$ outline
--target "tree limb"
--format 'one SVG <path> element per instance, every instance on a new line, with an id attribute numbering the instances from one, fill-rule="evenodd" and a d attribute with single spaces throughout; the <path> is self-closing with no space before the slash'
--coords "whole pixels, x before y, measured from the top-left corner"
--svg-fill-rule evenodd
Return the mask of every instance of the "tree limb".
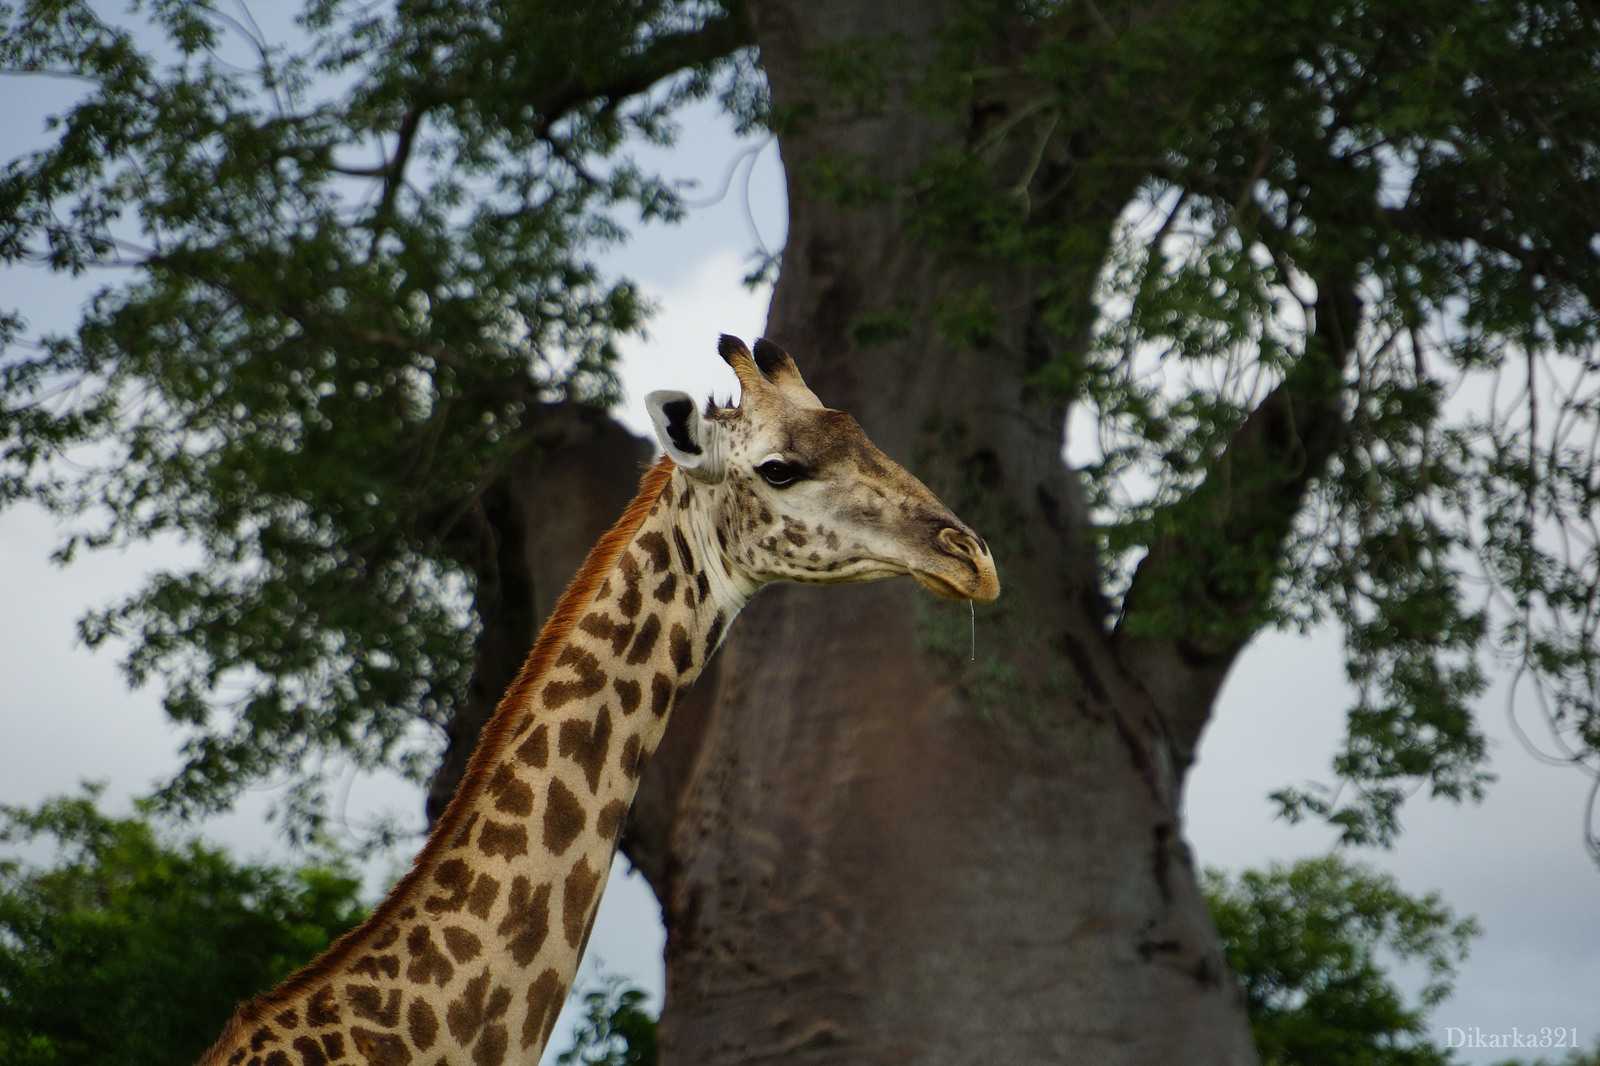
<path id="1" fill-rule="evenodd" d="M 1119 659 L 1148 690 L 1167 722 L 1176 766 L 1187 767 L 1217 691 L 1236 655 L 1261 626 L 1278 577 L 1283 547 L 1301 510 L 1308 485 L 1324 472 L 1348 422 L 1342 399 L 1343 375 L 1354 348 L 1361 303 L 1348 278 L 1320 277 L 1314 330 L 1305 355 L 1247 417 L 1209 468 L 1201 486 L 1166 515 L 1163 528 L 1134 574 L 1112 642 Z"/>

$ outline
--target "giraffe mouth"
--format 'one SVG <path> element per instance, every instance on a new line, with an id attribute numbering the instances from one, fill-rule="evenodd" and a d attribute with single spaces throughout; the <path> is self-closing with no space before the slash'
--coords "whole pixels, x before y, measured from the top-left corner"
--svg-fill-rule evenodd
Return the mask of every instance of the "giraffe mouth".
<path id="1" fill-rule="evenodd" d="M 999 596 L 999 584 L 991 565 L 987 574 L 975 573 L 968 576 L 968 583 L 957 584 L 945 575 L 921 570 L 912 570 L 911 575 L 922 587 L 943 598 L 958 600 L 972 600 L 985 603 L 994 601 Z"/>

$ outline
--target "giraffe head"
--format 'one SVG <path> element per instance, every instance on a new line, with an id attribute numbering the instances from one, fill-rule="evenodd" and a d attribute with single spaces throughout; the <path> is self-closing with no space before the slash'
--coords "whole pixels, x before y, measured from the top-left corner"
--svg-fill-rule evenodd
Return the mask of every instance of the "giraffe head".
<path id="1" fill-rule="evenodd" d="M 996 569 L 987 545 L 918 480 L 878 449 L 849 414 L 825 408 L 804 382 L 791 357 L 768 340 L 756 340 L 753 354 L 736 338 L 723 335 L 718 349 L 740 380 L 742 394 L 737 407 L 700 409 L 685 392 L 652 392 L 646 400 L 663 448 L 693 482 L 709 491 L 709 513 L 720 550 L 752 587 L 783 579 L 806 583 L 844 583 L 908 575 L 939 596 L 990 602 L 1000 594 Z"/>

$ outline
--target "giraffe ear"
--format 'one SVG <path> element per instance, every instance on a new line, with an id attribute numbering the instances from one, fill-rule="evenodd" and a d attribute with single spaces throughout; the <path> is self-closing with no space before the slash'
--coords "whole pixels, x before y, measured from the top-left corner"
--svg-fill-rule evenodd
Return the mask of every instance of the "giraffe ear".
<path id="1" fill-rule="evenodd" d="M 671 390 L 661 390 L 650 393 L 646 398 L 646 404 L 655 427 L 660 444 L 674 463 L 699 480 L 714 482 L 721 477 L 720 449 L 715 447 L 717 427 L 702 417 L 695 402 L 687 393 Z"/>
<path id="2" fill-rule="evenodd" d="M 758 368 L 769 381 L 792 402 L 804 407 L 820 408 L 824 406 L 820 400 L 806 385 L 798 368 L 788 353 L 770 340 L 763 337 L 754 342 L 753 359 Z"/>

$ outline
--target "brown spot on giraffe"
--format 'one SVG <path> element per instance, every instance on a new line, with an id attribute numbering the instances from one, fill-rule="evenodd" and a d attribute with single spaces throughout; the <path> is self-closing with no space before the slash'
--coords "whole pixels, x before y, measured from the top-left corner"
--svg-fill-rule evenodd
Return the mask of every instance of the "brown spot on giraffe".
<path id="1" fill-rule="evenodd" d="M 663 673 L 657 672 L 652 679 L 651 686 L 651 711 L 658 718 L 664 717 L 670 708 L 674 688 L 670 679 Z"/>
<path id="2" fill-rule="evenodd" d="M 641 626 L 626 659 L 627 665 L 638 665 L 647 662 L 660 635 L 661 623 L 659 615 L 652 612 Z"/>
<path id="3" fill-rule="evenodd" d="M 506 1025 L 499 1021 L 486 1026 L 472 1050 L 472 1060 L 475 1066 L 502 1066 L 509 1044 L 509 1033 Z M 505 994 L 508 1001 L 510 997 L 509 991 L 501 989 Z"/>
<path id="4" fill-rule="evenodd" d="M 446 1026 L 459 1047 L 469 1047 L 481 1029 L 485 1018 L 485 1008 L 492 972 L 486 967 L 480 975 L 471 979 L 465 987 L 461 995 L 449 1005 L 446 1011 Z"/>
<path id="5" fill-rule="evenodd" d="M 613 656 L 620 655 L 633 634 L 635 627 L 632 622 L 619 622 L 603 612 L 595 611 L 585 616 L 579 623 L 579 630 L 597 638 L 611 643 Z"/>
<path id="6" fill-rule="evenodd" d="M 554 855 L 562 855 L 586 826 L 587 814 L 578 797 L 557 778 L 552 778 L 547 793 L 544 821 L 543 843 L 546 851 Z"/>
<path id="7" fill-rule="evenodd" d="M 668 572 L 652 593 L 654 599 L 662 603 L 670 603 L 675 596 L 677 584 L 677 575 L 673 572 Z"/>
<path id="8" fill-rule="evenodd" d="M 618 562 L 625 589 L 618 599 L 618 608 L 626 618 L 632 619 L 637 616 L 642 605 L 642 596 L 640 590 L 640 582 L 641 576 L 639 566 L 630 554 L 623 552 Z"/>
<path id="9" fill-rule="evenodd" d="M 410 1066 L 413 1056 L 400 1034 L 375 1032 L 358 1026 L 351 1029 L 351 1040 L 357 1052 L 365 1059 L 369 1066 Z"/>
<path id="10" fill-rule="evenodd" d="M 582 769 L 591 792 L 597 793 L 601 771 L 610 743 L 612 731 L 611 716 L 607 707 L 602 706 L 593 723 L 580 720 L 562 722 L 559 733 L 558 752 L 561 756 L 569 758 Z"/>
<path id="11" fill-rule="evenodd" d="M 686 575 L 694 575 L 698 570 L 694 556 L 681 529 L 674 525 L 673 532 L 673 537 L 683 569 Z"/>
<path id="12" fill-rule="evenodd" d="M 624 716 L 633 714 L 639 707 L 642 695 L 641 685 L 637 680 L 617 678 L 613 680 L 613 687 L 619 698 L 621 710 Z"/>
<path id="13" fill-rule="evenodd" d="M 486 967 L 480 975 L 470 980 L 461 995 L 446 1009 L 446 1026 L 458 1045 L 464 1048 L 471 1046 L 485 1026 L 500 1019 L 508 1010 L 512 997 L 509 989 L 502 985 L 491 988 L 492 972 Z"/>
<path id="14" fill-rule="evenodd" d="M 478 848 L 486 856 L 502 855 L 508 860 L 527 853 L 528 841 L 526 828 L 519 824 L 507 824 L 485 819 L 478 840 Z"/>
<path id="15" fill-rule="evenodd" d="M 432 1047 L 437 1038 L 439 1027 L 437 1015 L 430 1004 L 421 997 L 414 997 L 407 1008 L 407 1030 L 413 1045 L 416 1049 L 425 1051 Z"/>
<path id="16" fill-rule="evenodd" d="M 575 949 L 584 933 L 588 908 L 600 883 L 601 873 L 590 866 L 586 855 L 581 857 L 565 879 L 563 889 L 563 929 L 569 945 Z"/>
<path id="17" fill-rule="evenodd" d="M 543 697 L 544 705 L 550 709 L 557 709 L 576 699 L 588 698 L 605 686 L 606 676 L 600 667 L 598 658 L 591 652 L 574 644 L 568 644 L 556 659 L 555 666 L 571 666 L 578 676 L 574 681 L 551 681 L 545 685 Z"/>
<path id="18" fill-rule="evenodd" d="M 497 928 L 495 933 L 506 943 L 508 952 L 518 966 L 525 967 L 531 963 L 542 947 L 548 935 L 549 925 L 549 910 L 552 887 L 549 883 L 542 884 L 535 890 L 528 878 L 520 876 L 513 881 L 506 915 Z"/>
<path id="19" fill-rule="evenodd" d="M 641 535 L 636 543 L 647 553 L 647 561 L 653 571 L 659 573 L 667 570 L 670 564 L 670 553 L 664 535 L 658 531 L 652 530 Z"/>
<path id="20" fill-rule="evenodd" d="M 400 971 L 400 959 L 398 955 L 389 954 L 381 955 L 369 953 L 358 960 L 351 969 L 351 973 L 360 976 L 367 976 L 376 980 L 383 977 L 396 978 Z"/>
<path id="21" fill-rule="evenodd" d="M 312 1036 L 299 1036 L 294 1039 L 291 1046 L 300 1057 L 300 1066 L 328 1066 L 329 1059 L 322 1044 Z"/>
<path id="22" fill-rule="evenodd" d="M 520 1039 L 523 1050 L 536 1046 L 543 1047 L 548 1041 L 555 1024 L 566 990 L 555 968 L 546 968 L 530 986 L 526 993 L 527 1011 Z"/>
<path id="23" fill-rule="evenodd" d="M 332 986 L 324 985 L 315 992 L 307 1002 L 306 1015 L 307 1024 L 316 1028 L 338 1025 L 341 1019 L 340 1009 L 335 1001 Z"/>
<path id="24" fill-rule="evenodd" d="M 443 929 L 443 936 L 447 950 L 457 963 L 465 963 L 477 957 L 482 952 L 482 942 L 480 938 L 465 928 L 458 926 L 448 926 Z"/>
<path id="25" fill-rule="evenodd" d="M 479 816 L 478 812 L 472 812 L 469 817 L 465 818 L 454 834 L 451 843 L 451 848 L 466 848 L 470 843 L 473 828 Z"/>
<path id="26" fill-rule="evenodd" d="M 548 725 L 539 725 L 516 750 L 517 758 L 528 766 L 541 769 L 547 767 L 548 755 Z"/>
<path id="27" fill-rule="evenodd" d="M 717 648 L 722 636 L 726 622 L 726 616 L 720 608 L 716 613 L 711 624 L 708 628 L 704 640 L 704 646 L 703 659 L 709 660 L 713 653 Z"/>
<path id="28" fill-rule="evenodd" d="M 680 623 L 674 622 L 669 639 L 671 657 L 674 668 L 680 676 L 688 673 L 693 665 L 693 650 L 687 629 Z"/>
<path id="29" fill-rule="evenodd" d="M 383 990 L 376 986 L 365 986 L 353 985 L 346 988 L 345 997 L 354 1015 L 387 1028 L 398 1026 L 403 994 L 400 989 Z"/>
<path id="30" fill-rule="evenodd" d="M 500 882 L 486 873 L 480 873 L 475 880 L 467 902 L 467 911 L 480 919 L 487 919 L 499 892 Z"/>
<path id="31" fill-rule="evenodd" d="M 624 744 L 619 760 L 619 767 L 628 779 L 636 779 L 642 771 L 641 748 L 641 739 L 637 733 L 629 736 Z"/>
<path id="32" fill-rule="evenodd" d="M 420 986 L 434 981 L 441 988 L 445 987 L 454 976 L 455 968 L 451 962 L 433 943 L 429 926 L 418 923 L 407 936 L 406 945 L 412 960 L 406 970 L 407 980 Z"/>
<path id="33" fill-rule="evenodd" d="M 601 837 L 608 839 L 616 839 L 628 811 L 629 805 L 621 800 L 613 800 L 600 810 L 596 822 L 596 830 Z"/>
<path id="34" fill-rule="evenodd" d="M 534 801 L 532 788 L 518 777 L 510 763 L 502 762 L 489 782 L 488 793 L 495 797 L 495 810 L 524 819 L 532 814 Z"/>

